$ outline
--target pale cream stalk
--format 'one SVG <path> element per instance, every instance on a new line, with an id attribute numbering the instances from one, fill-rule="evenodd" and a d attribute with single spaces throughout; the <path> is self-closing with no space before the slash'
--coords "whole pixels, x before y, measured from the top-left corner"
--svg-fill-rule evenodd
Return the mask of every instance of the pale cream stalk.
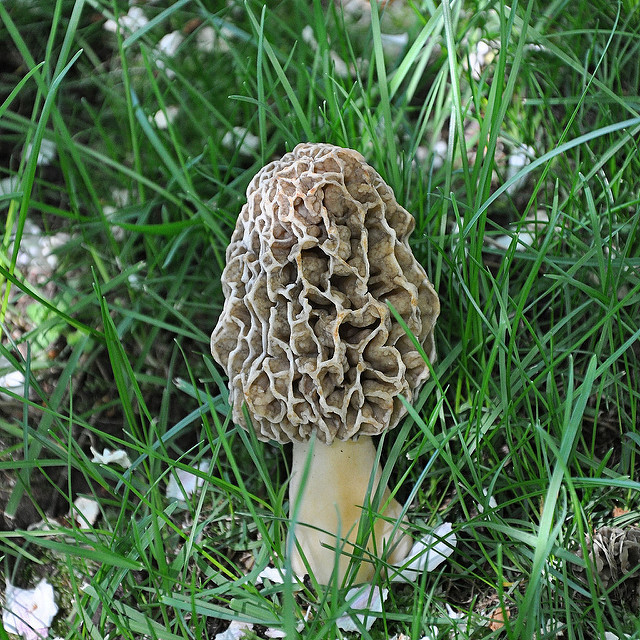
<path id="1" fill-rule="evenodd" d="M 309 572 L 303 558 L 304 556 L 318 584 L 329 584 L 336 564 L 336 552 L 341 553 L 337 562 L 337 580 L 341 583 L 346 574 L 351 557 L 356 551 L 355 544 L 372 473 L 375 467 L 375 475 L 370 497 L 374 497 L 383 471 L 376 461 L 376 449 L 370 436 L 360 436 L 357 440 L 337 441 L 328 446 L 320 442 L 293 443 L 293 459 L 289 493 L 291 516 L 296 509 L 294 530 L 295 542 L 292 557 L 292 568 L 296 574 L 302 576 Z M 371 581 L 376 567 L 366 560 L 370 554 L 392 564 L 402 562 L 410 551 L 412 540 L 405 532 L 407 523 L 405 519 L 397 526 L 403 507 L 394 499 L 389 500 L 390 490 L 385 488 L 380 504 L 381 512 L 375 519 L 363 558 L 354 581 L 358 583 Z M 305 469 L 310 455 L 309 466 L 305 476 Z"/>

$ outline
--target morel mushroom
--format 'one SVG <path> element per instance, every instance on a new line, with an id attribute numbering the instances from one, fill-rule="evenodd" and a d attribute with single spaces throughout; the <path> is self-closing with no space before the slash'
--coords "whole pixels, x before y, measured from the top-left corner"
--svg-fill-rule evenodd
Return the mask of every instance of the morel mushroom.
<path id="1" fill-rule="evenodd" d="M 244 403 L 259 439 L 294 444 L 289 496 L 291 514 L 299 504 L 292 567 L 299 576 L 311 570 L 319 584 L 328 584 L 335 566 L 340 582 L 347 572 L 372 475 L 372 497 L 377 490 L 381 474 L 372 437 L 395 427 L 405 412 L 400 395 L 412 400 L 429 374 L 428 365 L 386 303 L 391 303 L 423 348 L 430 361 L 435 359 L 433 328 L 439 312 L 439 300 L 421 265 L 415 260 L 407 240 L 416 222 L 396 201 L 391 189 L 358 152 L 326 144 L 300 144 L 291 152 L 261 169 L 248 186 L 247 197 L 228 248 L 222 282 L 226 302 L 211 340 L 212 355 L 228 374 L 234 420 L 245 428 Z M 373 553 L 392 563 L 404 560 L 412 544 L 404 523 L 397 522 L 402 509 L 385 488 L 364 557 Z M 370 581 L 375 567 L 363 561 L 354 581 Z M 305 484 L 301 486 L 308 459 Z"/>
<path id="2" fill-rule="evenodd" d="M 637 609 L 640 602 L 640 527 L 631 527 L 626 529 L 604 526 L 587 536 L 587 545 L 590 550 L 586 559 L 587 563 L 591 565 L 591 571 L 597 578 L 601 585 L 608 593 L 612 601 L 626 605 L 633 609 Z M 575 573 L 583 583 L 588 584 L 590 577 L 590 572 L 585 567 L 575 569 Z M 581 548 L 576 555 L 583 557 Z"/>

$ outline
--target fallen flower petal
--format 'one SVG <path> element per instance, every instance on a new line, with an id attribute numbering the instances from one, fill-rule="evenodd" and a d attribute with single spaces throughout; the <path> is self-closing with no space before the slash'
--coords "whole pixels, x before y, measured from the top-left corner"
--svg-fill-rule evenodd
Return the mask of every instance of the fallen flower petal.
<path id="1" fill-rule="evenodd" d="M 426 163 L 431 157 L 431 163 L 434 170 L 438 170 L 443 166 L 447 159 L 447 155 L 448 145 L 446 141 L 442 140 L 437 140 L 431 150 L 425 146 L 418 147 L 416 151 L 416 160 L 421 163 Z"/>
<path id="2" fill-rule="evenodd" d="M 214 640 L 240 640 L 245 637 L 245 632 L 253 630 L 253 623 L 248 623 L 236 621 L 231 621 L 229 627 L 223 632 L 216 635 Z"/>
<path id="3" fill-rule="evenodd" d="M 57 155 L 57 148 L 55 142 L 45 139 L 43 139 L 38 150 L 38 154 L 36 164 L 39 166 L 47 166 L 51 164 Z M 30 143 L 25 152 L 26 158 L 30 158 L 33 147 Z"/>
<path id="4" fill-rule="evenodd" d="M 469 66 L 473 79 L 480 80 L 484 67 L 488 65 L 494 57 L 494 53 L 490 45 L 484 41 L 480 41 L 476 44 L 475 51 L 469 52 Z"/>
<path id="5" fill-rule="evenodd" d="M 170 476 L 166 491 L 166 497 L 170 499 L 174 499 L 182 501 L 188 500 L 195 491 L 203 486 L 204 479 L 189 471 L 178 469 Z M 202 459 L 198 465 L 198 470 L 205 472 L 210 469 L 211 459 Z"/>
<path id="6" fill-rule="evenodd" d="M 394 34 L 381 33 L 380 35 L 382 47 L 385 54 L 392 59 L 398 58 L 409 42 L 409 34 L 405 32 L 404 33 Z"/>
<path id="7" fill-rule="evenodd" d="M 7 391 L 17 395 L 23 395 L 24 391 L 25 377 L 22 372 L 15 370 L 9 370 L 8 372 L 0 375 L 0 399 L 12 401 L 14 397 L 7 393 L 2 392 Z M 13 368 L 9 361 L 1 355 L 0 357 L 0 371 L 4 371 Z"/>
<path id="8" fill-rule="evenodd" d="M 346 77 L 350 74 L 347 65 L 338 54 L 333 51 L 330 51 L 330 56 L 334 66 L 335 73 L 340 77 Z M 302 38 L 315 52 L 318 48 L 318 43 L 315 37 L 313 29 L 309 24 L 302 29 Z"/>
<path id="9" fill-rule="evenodd" d="M 157 52 L 170 57 L 174 56 L 185 37 L 178 31 L 174 31 L 162 37 L 157 46 Z"/>
<path id="10" fill-rule="evenodd" d="M 218 32 L 212 26 L 206 26 L 199 30 L 196 36 L 196 48 L 200 51 L 207 53 L 211 53 L 215 51 L 225 53 L 229 51 L 229 45 L 227 41 L 233 37 L 233 33 L 230 28 L 223 26 Z"/>
<path id="11" fill-rule="evenodd" d="M 174 31 L 164 36 L 158 43 L 155 53 L 168 58 L 173 57 L 184 40 L 184 36 L 179 31 Z M 163 59 L 156 59 L 156 65 L 160 70 L 164 70 L 168 78 L 171 79 L 175 77 L 175 71 L 169 67 L 167 65 Z"/>
<path id="12" fill-rule="evenodd" d="M 200 29 L 196 35 L 196 48 L 201 51 L 208 53 L 214 52 L 218 39 L 217 33 L 212 26 L 206 26 Z"/>
<path id="13" fill-rule="evenodd" d="M 129 205 L 131 198 L 129 190 L 125 189 L 118 188 L 111 190 L 111 196 L 116 208 L 123 208 Z"/>
<path id="14" fill-rule="evenodd" d="M 107 20 L 102 27 L 109 32 L 116 33 L 119 25 L 120 28 L 129 32 L 134 32 L 143 27 L 149 22 L 142 9 L 135 6 L 130 8 L 128 13 L 119 17 L 118 22 L 111 20 Z"/>
<path id="15" fill-rule="evenodd" d="M 131 466 L 131 462 L 126 452 L 122 450 L 118 450 L 112 451 L 106 447 L 101 454 L 91 446 L 91 451 L 93 455 L 92 462 L 106 465 L 113 464 L 117 464 L 126 469 Z"/>
<path id="16" fill-rule="evenodd" d="M 529 145 L 522 145 L 516 149 L 509 156 L 505 179 L 505 182 L 515 177 L 524 167 L 528 165 L 535 156 L 534 148 Z M 507 188 L 507 193 L 512 195 L 518 192 L 527 183 L 527 175 L 519 177 L 516 181 Z"/>
<path id="17" fill-rule="evenodd" d="M 48 636 L 49 628 L 58 610 L 54 597 L 54 591 L 52 586 L 44 579 L 38 583 L 34 589 L 21 589 L 13 586 L 7 581 L 6 585 L 5 602 L 2 619 L 4 627 L 7 632 L 21 636 L 26 640 L 37 640 Z"/>
<path id="18" fill-rule="evenodd" d="M 78 527 L 82 529 L 89 529 L 96 522 L 99 512 L 99 504 L 94 500 L 80 496 L 74 502 L 74 507 L 72 515 Z"/>
<path id="19" fill-rule="evenodd" d="M 406 559 L 401 563 L 395 564 L 400 570 L 391 576 L 391 581 L 401 581 L 414 582 L 424 571 L 429 572 L 434 570 L 452 554 L 457 542 L 456 536 L 452 529 L 451 523 L 444 523 L 436 528 L 432 534 L 428 534 L 414 544 Z"/>
<path id="20" fill-rule="evenodd" d="M 250 156 L 260 148 L 260 139 L 243 127 L 235 126 L 232 131 L 228 131 L 222 138 L 222 145 L 232 150 L 235 146 L 240 145 L 239 152 L 244 155 Z"/>
<path id="21" fill-rule="evenodd" d="M 11 175 L 7 177 L 0 180 L 0 195 L 5 195 L 18 192 L 20 185 L 20 180 L 17 175 Z"/>
<path id="22" fill-rule="evenodd" d="M 24 226 L 16 260 L 17 265 L 28 273 L 33 274 L 51 275 L 55 270 L 58 264 L 58 257 L 55 252 L 71 239 L 67 233 L 61 233 L 47 236 L 39 226 L 27 220 Z"/>
<path id="23" fill-rule="evenodd" d="M 166 111 L 161 110 L 157 111 L 153 117 L 153 119 L 158 129 L 165 130 L 169 127 L 168 126 L 174 122 L 179 112 L 179 106 L 171 105 L 166 107 Z"/>
<path id="24" fill-rule="evenodd" d="M 488 508 L 493 509 L 497 507 L 497 503 L 494 497 L 490 495 L 488 502 Z M 484 511 L 484 506 L 480 503 L 478 503 L 477 506 L 478 512 L 482 514 Z M 489 494 L 488 493 L 487 489 L 483 489 L 483 493 L 485 497 Z"/>
<path id="25" fill-rule="evenodd" d="M 517 236 L 517 240 L 516 251 L 524 251 L 527 247 L 532 245 L 534 241 L 533 235 L 526 231 L 522 231 Z M 504 235 L 493 238 L 491 238 L 489 243 L 493 245 L 497 248 L 505 251 L 510 248 L 513 237 L 508 235 Z"/>
<path id="26" fill-rule="evenodd" d="M 272 567 L 265 567 L 258 575 L 256 578 L 256 584 L 262 584 L 264 579 L 268 580 L 273 584 L 284 584 L 284 577 L 282 573 L 279 569 Z"/>
<path id="27" fill-rule="evenodd" d="M 459 612 L 455 611 L 448 603 L 445 603 L 445 607 L 450 620 L 464 620 L 460 624 L 456 624 L 456 628 L 459 630 L 466 630 L 467 624 L 466 619 L 469 615 L 467 613 Z"/>
<path id="28" fill-rule="evenodd" d="M 350 605 L 349 612 L 336 620 L 337 627 L 345 631 L 358 632 L 360 627 L 354 621 L 355 616 L 368 632 L 378 616 L 369 616 L 368 613 L 382 613 L 382 605 L 388 595 L 388 589 L 381 589 L 377 586 L 366 584 L 350 589 L 346 596 L 346 600 Z M 365 613 L 356 613 L 361 610 Z"/>
<path id="29" fill-rule="evenodd" d="M 516 250 L 521 251 L 525 250 L 527 246 L 532 246 L 545 231 L 549 221 L 548 216 L 544 210 L 537 210 L 534 214 L 527 216 L 525 225 L 517 232 L 516 241 Z M 485 240 L 488 244 L 506 251 L 510 246 L 513 239 L 513 235 L 504 235 L 496 237 L 487 236 Z"/>

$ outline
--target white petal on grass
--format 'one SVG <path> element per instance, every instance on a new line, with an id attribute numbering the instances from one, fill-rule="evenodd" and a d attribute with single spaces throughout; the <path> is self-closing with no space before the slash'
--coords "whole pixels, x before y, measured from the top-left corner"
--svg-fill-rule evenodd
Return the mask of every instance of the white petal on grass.
<path id="1" fill-rule="evenodd" d="M 216 50 L 216 46 L 218 42 L 218 36 L 214 28 L 210 26 L 205 26 L 198 31 L 196 35 L 196 47 L 197 49 L 206 53 L 210 53 Z"/>
<path id="2" fill-rule="evenodd" d="M 548 216 L 544 210 L 538 210 L 535 214 L 531 215 L 526 218 L 527 222 L 521 229 L 517 236 L 517 241 L 516 250 L 520 251 L 524 251 L 528 246 L 532 246 L 540 235 L 545 232 L 549 220 Z M 503 235 L 495 237 L 486 236 L 485 241 L 489 244 L 505 251 L 510 247 L 513 237 L 510 235 Z"/>
<path id="3" fill-rule="evenodd" d="M 145 286 L 144 281 L 138 274 L 132 273 L 127 276 L 127 281 L 129 285 L 132 289 L 144 290 Z M 144 266 L 144 262 L 140 264 Z"/>
<path id="4" fill-rule="evenodd" d="M 162 37 L 156 48 L 157 52 L 169 57 L 173 57 L 184 40 L 184 36 L 178 31 L 174 31 Z"/>
<path id="5" fill-rule="evenodd" d="M 345 16 L 354 19 L 362 20 L 363 18 L 367 18 L 369 23 L 371 12 L 368 0 L 341 0 L 340 4 Z"/>
<path id="6" fill-rule="evenodd" d="M 37 640 L 48 637 L 49 628 L 58 610 L 52 585 L 43 579 L 38 583 L 34 589 L 20 589 L 6 582 L 5 601 L 2 618 L 4 627 L 7 632 L 20 636 L 26 640 Z"/>
<path id="7" fill-rule="evenodd" d="M 179 107 L 174 105 L 169 105 L 164 111 L 162 110 L 157 111 L 153 117 L 154 122 L 158 129 L 165 130 L 169 127 L 168 126 L 174 122 L 179 112 Z"/>
<path id="8" fill-rule="evenodd" d="M 435 528 L 432 534 L 428 534 L 414 544 L 406 559 L 395 565 L 400 569 L 392 576 L 391 581 L 402 581 L 413 582 L 417 580 L 422 573 L 433 571 L 452 554 L 457 543 L 457 539 L 450 523 L 444 523 Z"/>
<path id="9" fill-rule="evenodd" d="M 0 356 L 0 398 L 10 401 L 14 399 L 10 394 L 4 392 L 8 391 L 21 396 L 24 392 L 25 377 L 23 373 L 14 369 L 10 362 L 4 356 Z"/>
<path id="10" fill-rule="evenodd" d="M 20 396 L 24 389 L 25 377 L 23 373 L 19 371 L 13 371 L 0 377 L 0 388 L 14 393 Z M 12 399 L 11 394 L 0 393 L 1 396 L 7 399 Z"/>
<path id="11" fill-rule="evenodd" d="M 109 220 L 114 219 L 119 210 L 116 207 L 109 205 L 102 205 L 102 211 L 106 219 Z M 114 239 L 119 242 L 124 240 L 125 236 L 125 231 L 122 227 L 115 225 L 111 225 L 111 231 Z"/>
<path id="12" fill-rule="evenodd" d="M 116 450 L 112 451 L 108 448 L 104 448 L 103 453 L 99 453 L 95 448 L 91 447 L 90 448 L 93 455 L 92 462 L 105 465 L 116 464 L 126 469 L 132 465 L 127 453 L 123 450 Z"/>
<path id="13" fill-rule="evenodd" d="M 528 145 L 523 145 L 516 149 L 509 155 L 505 182 L 514 177 L 521 170 L 530 163 L 532 158 L 535 157 L 534 149 Z M 527 175 L 522 176 L 507 188 L 507 193 L 513 195 L 523 188 L 527 180 Z"/>
<path id="14" fill-rule="evenodd" d="M 434 155 L 433 163 L 434 169 L 438 169 L 443 166 L 447 158 L 448 147 L 448 143 L 444 140 L 439 140 L 435 143 L 433 151 Z"/>
<path id="15" fill-rule="evenodd" d="M 343 78 L 348 77 L 349 73 L 347 65 L 344 61 L 338 54 L 331 50 L 330 52 L 330 56 L 333 63 L 336 75 Z M 316 52 L 318 48 L 318 44 L 314 34 L 313 28 L 309 25 L 306 25 L 302 31 L 302 39 Z"/>
<path id="16" fill-rule="evenodd" d="M 38 152 L 37 163 L 38 166 L 47 166 L 51 164 L 57 155 L 57 148 L 54 142 L 43 138 Z M 30 157 L 33 146 L 34 145 L 30 144 L 25 151 L 26 159 Z"/>
<path id="17" fill-rule="evenodd" d="M 59 532 L 60 528 L 60 523 L 56 520 L 39 520 L 28 525 L 27 530 L 32 531 L 46 532 L 53 531 Z"/>
<path id="18" fill-rule="evenodd" d="M 278 568 L 266 566 L 257 576 L 256 579 L 256 584 L 262 584 L 265 579 L 269 580 L 273 584 L 284 584 L 284 575 Z"/>
<path id="19" fill-rule="evenodd" d="M 533 245 L 535 241 L 535 237 L 529 231 L 523 230 L 517 236 L 516 251 L 523 251 L 528 247 Z M 506 251 L 510 247 L 513 237 L 509 235 L 503 235 L 488 239 L 489 244 Z"/>
<path id="20" fill-rule="evenodd" d="M 20 185 L 20 181 L 17 175 L 13 174 L 15 175 L 10 175 L 0 180 L 0 195 L 5 195 L 18 192 Z"/>
<path id="21" fill-rule="evenodd" d="M 248 623 L 236 621 L 232 621 L 227 629 L 223 632 L 219 633 L 215 636 L 215 640 L 241 640 L 246 637 L 246 631 L 252 631 L 253 627 L 253 623 Z"/>
<path id="22" fill-rule="evenodd" d="M 460 637 L 459 633 L 465 633 L 467 628 L 467 614 L 457 612 L 447 603 L 445 603 L 447 614 L 449 620 L 445 622 L 445 626 L 451 626 L 446 624 L 446 622 L 451 622 L 453 627 L 450 631 L 448 636 L 443 637 L 457 638 Z M 434 625 L 429 625 L 426 630 L 428 634 L 423 636 L 419 640 L 436 640 L 439 634 L 440 628 Z M 403 634 L 397 634 L 389 640 L 411 640 L 409 637 Z"/>
<path id="23" fill-rule="evenodd" d="M 198 31 L 196 35 L 196 48 L 200 51 L 207 53 L 211 53 L 215 52 L 224 53 L 228 52 L 230 48 L 227 41 L 233 37 L 233 33 L 228 27 L 222 27 L 218 32 L 212 26 L 205 26 Z"/>
<path id="24" fill-rule="evenodd" d="M 46 275 L 52 275 L 58 265 L 58 257 L 55 252 L 69 241 L 70 237 L 67 233 L 60 233 L 52 235 L 46 235 L 39 226 L 27 220 L 24 226 L 16 259 L 17 266 L 29 273 L 36 273 Z"/>
<path id="25" fill-rule="evenodd" d="M 467 631 L 468 621 L 468 614 L 465 612 L 458 612 L 453 609 L 448 603 L 445 603 L 446 610 L 450 620 L 454 622 L 454 624 L 456 631 L 463 632 Z"/>
<path id="26" fill-rule="evenodd" d="M 102 208 L 103 213 L 107 220 L 113 220 L 117 215 L 120 209 L 127 207 L 130 203 L 131 198 L 131 194 L 129 190 L 122 188 L 116 188 L 111 191 L 111 196 L 113 204 L 105 204 Z M 125 230 L 119 226 L 115 225 L 111 227 L 113 236 L 116 241 L 122 241 L 125 237 Z"/>
<path id="27" fill-rule="evenodd" d="M 511 235 L 503 235 L 490 238 L 486 238 L 489 244 L 493 245 L 497 248 L 505 251 L 509 249 L 510 246 L 513 239 Z"/>
<path id="28" fill-rule="evenodd" d="M 425 146 L 419 146 L 416 151 L 416 159 L 421 163 L 426 162 L 433 154 L 432 161 L 433 170 L 437 170 L 443 166 L 447 158 L 447 152 L 448 146 L 446 141 L 442 140 L 438 140 L 434 145 L 432 150 Z"/>
<path id="29" fill-rule="evenodd" d="M 128 13 L 121 21 L 121 26 L 132 32 L 137 31 L 148 24 L 148 20 L 143 10 L 139 7 L 134 6 L 129 9 Z"/>
<path id="30" fill-rule="evenodd" d="M 73 517 L 78 527 L 82 529 L 90 529 L 96 521 L 99 513 L 99 505 L 95 500 L 80 496 L 74 502 Z"/>
<path id="31" fill-rule="evenodd" d="M 122 188 L 116 188 L 111 191 L 111 195 L 114 203 L 116 207 L 120 208 L 124 208 L 130 204 L 131 195 L 129 190 Z"/>
<path id="32" fill-rule="evenodd" d="M 239 145 L 239 152 L 244 155 L 250 156 L 260 148 L 260 139 L 243 127 L 237 126 L 231 131 L 226 132 L 221 141 L 223 146 L 227 148 L 232 149 Z"/>
<path id="33" fill-rule="evenodd" d="M 162 37 L 157 46 L 155 52 L 160 55 L 169 58 L 173 57 L 184 40 L 184 36 L 178 31 L 174 31 Z M 159 69 L 164 70 L 168 78 L 175 78 L 175 72 L 167 66 L 164 60 L 160 59 L 156 59 L 156 65 Z"/>
<path id="34" fill-rule="evenodd" d="M 286 632 L 280 629 L 270 628 L 268 628 L 265 632 L 265 636 L 268 638 L 272 638 L 276 639 L 281 638 L 285 638 L 286 636 Z"/>
<path id="35" fill-rule="evenodd" d="M 469 65 L 473 79 L 479 80 L 481 76 L 483 68 L 488 64 L 493 57 L 491 54 L 492 53 L 492 49 L 488 43 L 484 41 L 479 41 L 476 46 L 474 51 L 470 52 L 469 57 Z"/>
<path id="36" fill-rule="evenodd" d="M 517 250 L 522 251 L 527 247 L 533 246 L 535 240 L 535 236 L 528 231 L 523 231 L 518 234 L 518 244 L 516 248 Z"/>
<path id="37" fill-rule="evenodd" d="M 383 50 L 386 55 L 393 59 L 398 58 L 409 42 L 409 35 L 406 33 L 394 34 L 387 34 L 381 33 L 380 36 Z"/>
<path id="38" fill-rule="evenodd" d="M 170 476 L 166 491 L 166 498 L 182 501 L 190 498 L 196 490 L 202 487 L 204 479 L 191 472 L 177 468 Z M 211 463 L 210 459 L 202 459 L 197 467 L 199 471 L 208 472 Z"/>
<path id="39" fill-rule="evenodd" d="M 102 27 L 109 32 L 116 33 L 119 25 L 122 30 L 132 33 L 145 26 L 148 22 L 148 20 L 140 7 L 134 6 L 129 9 L 127 14 L 120 16 L 117 23 L 113 20 L 107 20 Z"/>
<path id="40" fill-rule="evenodd" d="M 342 616 L 336 620 L 337 627 L 345 631 L 352 632 L 359 631 L 359 627 L 352 618 L 356 617 L 368 632 L 378 617 L 366 615 L 370 613 L 382 613 L 382 606 L 388 595 L 388 589 L 381 589 L 377 586 L 366 584 L 350 589 L 346 596 L 346 600 L 349 604 L 349 613 Z"/>
<path id="41" fill-rule="evenodd" d="M 494 497 L 490 495 L 488 502 L 488 504 L 489 508 L 493 509 L 497 507 L 497 503 Z M 484 511 L 484 506 L 480 503 L 478 503 L 477 506 L 478 512 L 482 514 Z M 486 488 L 483 488 L 483 493 L 485 497 L 489 494 Z"/>
<path id="42" fill-rule="evenodd" d="M 296 629 L 297 633 L 301 633 L 305 628 L 306 623 L 308 622 L 312 614 L 312 607 L 308 606 L 306 611 L 302 619 L 297 622 Z"/>
<path id="43" fill-rule="evenodd" d="M 314 35 L 313 27 L 310 25 L 306 25 L 303 29 L 301 34 L 304 42 L 310 46 L 315 49 L 317 48 L 317 42 Z"/>

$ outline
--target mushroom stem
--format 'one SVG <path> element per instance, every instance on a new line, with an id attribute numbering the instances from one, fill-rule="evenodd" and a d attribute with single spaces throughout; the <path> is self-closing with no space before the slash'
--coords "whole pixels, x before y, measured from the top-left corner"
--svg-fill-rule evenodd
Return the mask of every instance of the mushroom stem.
<path id="1" fill-rule="evenodd" d="M 319 584 L 329 584 L 335 566 L 337 573 L 336 579 L 341 583 L 348 569 L 351 556 L 359 551 L 355 546 L 371 476 L 375 468 L 374 482 L 370 494 L 373 499 L 383 471 L 378 463 L 376 469 L 376 449 L 370 436 L 360 436 L 357 440 L 337 441 L 328 446 L 320 442 L 293 442 L 293 461 L 289 492 L 291 517 L 297 509 L 295 529 L 291 532 L 297 543 L 292 552 L 292 567 L 295 573 L 301 576 L 309 572 L 303 558 Z M 406 519 L 396 528 L 403 507 L 395 500 L 389 499 L 390 491 L 386 487 L 380 503 L 381 513 L 375 515 L 363 560 L 354 579 L 355 583 L 371 581 L 375 570 L 374 564 L 367 561 L 369 554 L 393 564 L 405 559 L 411 547 L 411 538 L 406 533 Z M 305 469 L 310 453 L 309 468 Z M 340 554 L 336 562 L 336 552 Z"/>

